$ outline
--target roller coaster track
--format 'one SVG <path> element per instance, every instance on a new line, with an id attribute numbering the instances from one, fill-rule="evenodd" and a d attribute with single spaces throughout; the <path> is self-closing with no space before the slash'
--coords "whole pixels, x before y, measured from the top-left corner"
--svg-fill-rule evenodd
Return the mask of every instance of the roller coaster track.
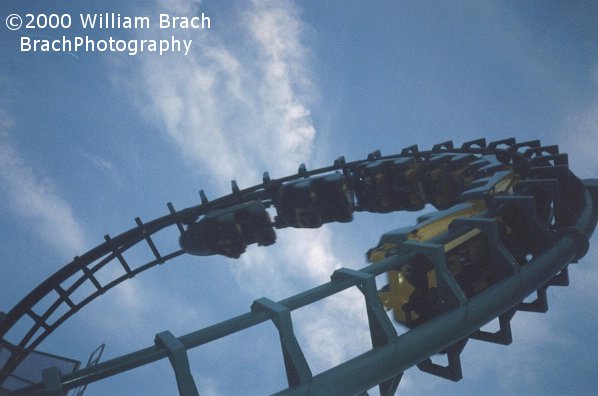
<path id="1" fill-rule="evenodd" d="M 462 377 L 459 355 L 470 338 L 508 345 L 511 341 L 510 321 L 516 311 L 547 312 L 546 288 L 568 285 L 568 265 L 585 256 L 598 216 L 598 181 L 580 180 L 569 170 L 567 154 L 559 153 L 558 146 L 542 146 L 539 141 L 517 142 L 513 138 L 489 143 L 482 138 L 455 148 L 451 140 L 421 152 L 416 145 L 403 149 L 400 154 L 384 156 L 377 150 L 361 161 L 347 162 L 341 157 L 331 166 L 309 171 L 302 163 L 296 175 L 272 180 L 265 171 L 262 184 L 241 190 L 233 180 L 231 194 L 210 201 L 201 190 L 201 204 L 178 211 L 168 202 L 169 214 L 146 223 L 137 218 L 136 227 L 112 238 L 106 234 L 104 243 L 79 256 L 48 278 L 0 318 L 0 345 L 11 354 L 0 371 L 1 385 L 32 351 L 67 319 L 106 291 L 146 270 L 188 252 L 197 255 L 220 254 L 237 258 L 251 242 L 266 246 L 275 242 L 274 228 L 296 227 L 315 228 L 330 221 L 351 222 L 353 212 L 366 211 L 384 213 L 397 210 L 420 210 L 429 202 L 441 211 L 420 218 L 416 226 L 384 234 L 379 245 L 368 252 L 371 264 L 359 270 L 343 268 L 334 272 L 329 282 L 278 302 L 265 298 L 256 299 L 248 313 L 176 338 L 168 331 L 157 334 L 152 346 L 64 375 L 53 369 L 44 370 L 44 382 L 15 390 L 11 394 L 58 394 L 167 357 L 173 366 L 180 395 L 198 395 L 186 355 L 188 350 L 270 320 L 278 328 L 289 387 L 279 394 L 360 394 L 378 385 L 382 395 L 394 394 L 404 371 L 411 367 L 455 381 Z M 355 286 L 364 294 L 373 349 L 342 364 L 314 376 L 294 334 L 290 312 Z M 160 253 L 151 236 L 168 227 L 178 227 L 182 249 Z M 139 244 L 147 246 L 153 257 L 148 263 L 132 268 L 123 253 Z M 102 284 L 94 274 L 112 261 L 121 266 L 124 274 Z M 411 328 L 399 337 L 384 309 L 392 309 L 397 320 Z M 95 290 L 76 303 L 72 296 L 87 281 Z M 493 334 L 479 329 L 497 317 L 501 328 Z M 381 290 L 376 290 L 376 277 L 386 273 L 390 284 Z M 434 354 L 447 354 L 448 366 L 441 366 L 431 361 Z M 264 208 L 275 207 L 277 215 L 272 223 Z M 533 292 L 538 294 L 534 302 L 523 302 Z M 53 300 L 48 308 L 40 308 L 39 302 Z M 24 319 L 32 326 L 15 326 Z"/>

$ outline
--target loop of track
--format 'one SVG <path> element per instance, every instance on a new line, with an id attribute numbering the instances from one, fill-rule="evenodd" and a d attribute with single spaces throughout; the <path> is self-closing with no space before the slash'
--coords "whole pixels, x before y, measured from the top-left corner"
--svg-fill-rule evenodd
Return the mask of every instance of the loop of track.
<path id="1" fill-rule="evenodd" d="M 487 144 L 482 139 L 466 143 L 456 149 L 450 141 L 435 145 L 432 150 L 419 151 L 417 146 L 408 147 L 399 154 L 382 157 L 379 151 L 371 153 L 367 159 L 346 163 L 341 156 L 332 166 L 308 171 L 301 165 L 297 174 L 278 179 L 270 179 L 266 172 L 262 183 L 240 191 L 233 181 L 233 192 L 229 195 L 209 202 L 204 193 L 199 193 L 203 204 L 178 211 L 168 204 L 169 214 L 145 223 L 136 218 L 137 227 L 114 237 L 105 236 L 105 242 L 78 257 L 51 276 L 20 301 L 0 322 L 0 341 L 12 354 L 1 371 L 0 384 L 17 367 L 20 362 L 67 319 L 90 302 L 118 284 L 146 270 L 183 254 L 183 249 L 165 253 L 159 252 L 151 236 L 164 228 L 175 226 L 182 235 L 185 231 L 185 226 L 192 224 L 203 215 L 215 210 L 233 207 L 246 202 L 261 201 L 267 206 L 274 205 L 275 194 L 281 186 L 292 181 L 333 172 L 341 172 L 345 175 L 354 175 L 360 166 L 386 160 L 411 157 L 422 163 L 442 154 L 470 154 L 479 159 L 485 156 L 493 156 L 503 163 L 516 168 L 527 179 L 531 168 L 536 167 L 541 175 L 543 168 L 564 168 L 568 172 L 566 155 L 559 153 L 557 146 L 541 146 L 539 141 L 516 143 L 513 138 Z M 596 209 L 589 194 L 576 197 L 569 210 L 574 216 L 559 228 L 561 233 L 560 239 L 573 240 L 575 255 L 559 265 L 558 271 L 549 275 L 549 281 L 565 268 L 568 262 L 577 259 L 585 253 L 587 240 L 595 225 Z M 123 256 L 125 251 L 140 243 L 146 245 L 155 259 L 133 269 Z M 125 273 L 106 284 L 101 284 L 93 274 L 112 261 L 117 261 Z M 10 343 L 4 338 L 23 317 L 33 319 L 33 325 L 23 334 L 10 334 L 18 340 Z M 78 303 L 73 302 L 70 296 L 86 281 L 92 282 L 96 290 Z M 36 312 L 36 305 L 50 294 L 58 296 L 44 312 Z M 377 275 L 385 271 L 377 271 L 397 265 L 391 260 L 382 266 L 374 265 L 360 270 Z M 586 214 L 588 226 L 581 232 L 577 226 L 578 215 L 589 210 L 591 215 Z M 52 323 L 48 320 L 62 305 L 69 308 Z M 74 276 L 76 280 L 68 287 L 62 287 L 63 283 Z M 354 210 L 358 212 L 365 209 L 356 203 Z M 283 305 L 291 308 L 292 302 L 289 298 Z M 259 321 L 265 321 L 269 317 L 262 315 Z M 282 228 L 286 225 L 275 224 L 276 228 Z M 530 292 L 542 286 L 535 286 Z M 191 343 L 198 345 L 204 341 Z"/>

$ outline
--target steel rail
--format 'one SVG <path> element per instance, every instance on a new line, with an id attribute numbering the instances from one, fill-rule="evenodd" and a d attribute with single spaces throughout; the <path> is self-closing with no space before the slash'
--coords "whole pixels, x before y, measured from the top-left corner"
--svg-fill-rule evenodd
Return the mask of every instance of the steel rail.
<path id="1" fill-rule="evenodd" d="M 421 151 L 415 146 L 404 148 L 400 154 L 382 156 L 378 150 L 370 154 L 367 159 L 346 163 L 342 157 L 336 160 L 333 165 L 309 171 L 301 165 L 297 174 L 271 180 L 266 172 L 262 183 L 230 194 L 212 201 L 205 200 L 205 194 L 201 191 L 202 204 L 176 211 L 169 202 L 169 214 L 143 224 L 137 226 L 112 238 L 105 236 L 106 241 L 74 259 L 45 280 L 22 299 L 0 320 L 0 340 L 12 354 L 0 372 L 0 385 L 24 358 L 65 321 L 90 302 L 118 284 L 156 265 L 181 255 L 183 251 L 176 251 L 131 270 L 122 256 L 128 249 L 142 242 L 164 228 L 176 225 L 182 233 L 182 225 L 191 223 L 198 217 L 211 211 L 258 199 L 267 201 L 272 199 L 277 187 L 289 181 L 340 170 L 344 172 L 362 164 L 379 160 L 407 157 L 425 158 L 445 152 L 485 155 L 514 154 L 497 146 L 502 143 L 511 143 L 511 139 L 492 143 L 487 147 L 483 138 L 479 140 L 465 143 L 462 148 L 454 148 L 451 141 L 436 145 L 433 150 Z M 95 272 L 111 261 L 119 258 L 127 273 L 102 286 L 94 277 Z M 25 334 L 14 346 L 3 338 L 23 318 L 28 316 L 34 323 Z M 70 295 L 89 278 L 97 290 L 76 304 L 71 301 Z M 56 292 L 59 296 L 44 313 L 38 315 L 33 308 L 47 296 Z M 62 304 L 68 305 L 70 309 L 51 324 L 46 322 Z M 83 275 L 65 290 L 61 284 L 82 271 Z M 100 263 L 91 268 L 87 268 L 99 259 Z M 538 147 L 539 143 L 531 142 L 530 147 Z M 356 206 L 355 211 L 362 210 Z"/>
<path id="2" fill-rule="evenodd" d="M 516 306 L 531 293 L 547 283 L 570 263 L 584 254 L 586 243 L 576 229 L 587 235 L 592 233 L 598 217 L 598 187 L 592 194 L 586 191 L 585 196 L 586 204 L 573 229 L 562 235 L 553 247 L 524 266 L 514 275 L 490 287 L 464 304 L 397 337 L 388 344 L 373 349 L 352 359 L 315 376 L 310 382 L 280 391 L 275 395 L 303 395 L 360 394 L 453 345 L 460 340 L 465 339 L 492 320 Z M 167 348 L 154 345 L 66 375 L 61 378 L 64 391 L 97 381 L 169 357 Z M 249 312 L 242 315 L 177 338 L 188 350 L 272 319 L 265 312 Z M 279 304 L 295 310 L 354 286 L 351 281 L 331 281 L 283 300 Z M 362 273 L 377 276 L 396 268 L 412 259 L 414 254 L 403 256 L 394 256 L 358 270 Z M 9 395 L 43 395 L 43 387 L 41 383 L 14 392 Z"/>
<path id="3" fill-rule="evenodd" d="M 403 334 L 387 345 L 376 348 L 317 375 L 308 383 L 276 393 L 276 395 L 331 395 L 335 394 L 352 395 L 362 394 L 373 387 L 390 379 L 431 356 L 439 353 L 460 340 L 465 339 L 495 318 L 515 307 L 532 292 L 543 286 L 578 256 L 585 246 L 578 234 L 563 235 L 554 247 L 520 269 L 518 273 L 507 279 L 492 286 L 463 305 Z M 576 224 L 577 229 L 591 232 L 595 228 L 598 211 L 598 194 L 593 197 L 586 191 L 586 198 L 589 202 Z"/>
<path id="4" fill-rule="evenodd" d="M 435 155 L 446 153 L 459 153 L 501 156 L 508 161 L 533 163 L 538 161 L 557 164 L 562 157 L 555 146 L 540 146 L 539 141 L 515 143 L 514 139 L 505 139 L 486 146 L 485 141 L 481 140 L 466 143 L 460 148 L 454 148 L 451 142 L 445 142 L 434 146 L 432 150 L 419 152 L 416 145 L 405 149 L 398 155 L 382 156 L 378 151 L 369 155 L 368 159 L 346 163 L 340 157 L 332 166 L 309 171 L 302 165 L 297 174 L 273 180 L 265 173 L 263 183 L 240 191 L 233 182 L 233 193 L 209 202 L 201 191 L 202 204 L 178 211 L 168 204 L 170 214 L 144 224 L 136 218 L 138 226 L 113 238 L 106 237 L 106 242 L 75 259 L 47 279 L 24 298 L 0 321 L 0 338 L 4 336 L 18 320 L 27 315 L 36 322 L 17 346 L 13 347 L 2 338 L 2 345 L 7 347 L 13 354 L 0 373 L 0 384 L 24 358 L 32 350 L 63 322 L 88 303 L 116 285 L 156 265 L 161 264 L 184 253 L 180 250 L 161 256 L 150 236 L 167 227 L 176 225 L 182 234 L 184 224 L 190 224 L 200 216 L 213 210 L 255 200 L 261 200 L 271 205 L 276 189 L 286 182 L 335 171 L 352 172 L 357 166 L 381 160 L 406 157 L 413 157 L 423 161 Z M 64 376 L 62 386 L 68 389 L 103 378 L 116 370 L 124 371 L 166 356 L 158 345 L 112 361 L 96 366 L 88 377 L 85 370 L 78 370 L 78 376 L 71 378 L 75 373 Z M 259 323 L 272 318 L 265 314 L 252 312 L 179 338 L 187 350 L 202 344 L 212 337 L 218 338 L 228 334 L 221 329 L 234 332 L 250 326 L 259 317 Z M 342 285 L 343 289 L 355 285 L 350 282 L 331 282 L 278 303 L 292 310 L 323 298 Z M 156 258 L 148 263 L 131 270 L 121 254 L 144 240 Z M 95 272 L 113 260 L 119 260 L 126 273 L 103 286 L 94 277 Z M 71 301 L 70 296 L 85 280 L 90 280 L 98 289 L 76 305 Z M 32 308 L 44 297 L 53 292 L 59 293 L 59 297 L 44 314 L 37 316 Z M 72 308 L 50 326 L 46 321 L 62 303 Z M 65 290 L 61 287 L 61 283 L 81 271 L 83 275 Z M 383 268 L 375 264 L 359 271 L 365 274 L 378 275 L 377 268 Z M 589 222 L 585 234 L 589 236 L 595 225 L 595 207 L 592 213 L 594 226 Z M 506 281 L 502 281 L 482 293 L 481 297 Z M 587 197 L 585 211 L 591 206 L 592 199 Z M 40 328 L 45 329 L 40 336 L 33 337 Z M 315 376 L 311 383 L 318 388 L 318 381 Z M 478 296 L 465 304 L 469 307 Z M 364 210 L 357 205 L 353 210 L 358 211 Z M 383 266 L 394 265 L 385 260 Z M 508 149 L 501 149 L 500 145 L 507 145 Z M 540 260 L 545 254 L 529 263 Z M 525 271 L 534 266 L 527 265 Z M 530 290 L 526 295 L 542 286 Z M 330 376 L 337 375 L 331 370 Z M 101 261 L 89 268 L 97 260 Z M 209 338 L 201 338 L 210 333 Z M 525 149 L 524 153 L 519 152 L 521 148 Z M 442 319 L 444 315 L 431 322 Z M 555 277 L 555 272 L 548 279 Z M 491 318 L 501 315 L 504 311 Z M 515 277 L 508 279 L 514 281 Z"/>

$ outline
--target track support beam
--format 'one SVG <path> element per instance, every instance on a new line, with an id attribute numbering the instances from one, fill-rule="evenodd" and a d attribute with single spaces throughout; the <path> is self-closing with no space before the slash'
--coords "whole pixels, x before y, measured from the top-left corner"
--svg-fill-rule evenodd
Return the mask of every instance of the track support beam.
<path id="1" fill-rule="evenodd" d="M 281 344 L 289 388 L 312 380 L 312 373 L 294 333 L 290 312 L 289 308 L 281 304 L 266 298 L 261 298 L 253 302 L 251 308 L 252 312 L 267 312 L 278 330 Z"/>
<path id="2" fill-rule="evenodd" d="M 460 359 L 460 355 L 468 340 L 468 338 L 464 338 L 446 349 L 448 364 L 447 366 L 442 366 L 432 362 L 430 358 L 427 359 L 416 365 L 420 370 L 424 372 L 457 382 L 462 379 L 462 372 Z"/>
<path id="3" fill-rule="evenodd" d="M 190 367 L 186 349 L 182 342 L 169 331 L 156 334 L 155 341 L 156 345 L 166 348 L 168 352 L 168 357 L 175 373 L 176 380 L 180 396 L 199 396 L 195 383 L 190 371 Z"/>
<path id="4" fill-rule="evenodd" d="M 374 348 L 388 344 L 394 340 L 397 336 L 396 330 L 390 321 L 378 297 L 374 275 L 346 268 L 342 268 L 335 271 L 331 277 L 332 281 L 340 281 L 344 280 L 352 282 L 363 293 L 365 298 L 372 345 Z M 402 378 L 403 372 L 379 384 L 380 394 L 384 396 L 389 395 L 394 395 Z"/>
<path id="5" fill-rule="evenodd" d="M 499 330 L 493 333 L 485 331 L 479 330 L 472 334 L 470 338 L 482 341 L 494 343 L 502 345 L 510 345 L 512 342 L 512 333 L 511 329 L 510 322 L 517 310 L 515 307 L 499 316 Z"/>
<path id="6" fill-rule="evenodd" d="M 389 343 L 398 336 L 379 299 L 374 276 L 363 272 L 346 268 L 342 268 L 335 271 L 331 277 L 332 281 L 338 281 L 345 280 L 353 283 L 364 294 L 366 303 L 368 319 L 373 347 L 383 346 Z"/>

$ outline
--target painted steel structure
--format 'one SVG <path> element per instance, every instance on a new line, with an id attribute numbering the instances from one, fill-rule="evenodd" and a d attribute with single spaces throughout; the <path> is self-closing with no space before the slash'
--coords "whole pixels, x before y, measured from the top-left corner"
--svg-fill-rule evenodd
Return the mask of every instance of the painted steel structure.
<path id="1" fill-rule="evenodd" d="M 249 243 L 272 244 L 276 238 L 271 228 L 300 227 L 314 228 L 331 221 L 350 222 L 354 211 L 388 212 L 395 210 L 420 210 L 427 201 L 443 211 L 421 217 L 417 226 L 383 235 L 375 262 L 359 270 L 344 268 L 334 271 L 329 282 L 278 302 L 265 298 L 255 300 L 248 313 L 176 338 L 168 331 L 156 334 L 153 346 L 69 373 L 60 373 L 55 367 L 44 370 L 42 383 L 13 390 L 9 394 L 44 394 L 55 395 L 164 358 L 170 359 L 180 395 L 198 395 L 187 357 L 187 350 L 270 320 L 278 329 L 289 387 L 279 394 L 360 394 L 378 385 L 382 395 L 394 394 L 405 369 L 416 365 L 419 369 L 455 381 L 462 377 L 459 356 L 470 338 L 504 344 L 511 343 L 510 321 L 517 310 L 546 312 L 546 289 L 550 286 L 568 286 L 568 264 L 585 256 L 598 216 L 598 181 L 581 181 L 568 170 L 567 157 L 554 146 L 542 146 L 539 141 L 517 143 L 513 138 L 487 144 L 482 138 L 455 148 L 450 141 L 438 144 L 428 151 L 419 151 L 416 145 L 404 149 L 398 155 L 384 156 L 377 150 L 364 160 L 347 163 L 341 156 L 332 166 L 308 172 L 303 164 L 296 175 L 274 180 L 265 172 L 262 184 L 241 191 L 233 180 L 232 194 L 211 201 L 200 191 L 201 205 L 177 211 L 168 203 L 169 215 L 145 223 L 136 218 L 137 227 L 113 238 L 106 235 L 104 243 L 75 259 L 38 286 L 0 319 L 1 347 L 10 353 L 0 372 L 1 384 L 38 345 L 68 318 L 107 290 L 143 271 L 187 252 L 200 255 L 219 254 L 237 258 Z M 290 312 L 355 286 L 364 294 L 373 349 L 314 377 L 294 332 Z M 385 308 L 420 317 L 407 332 L 398 336 L 385 310 L 381 296 L 390 289 L 377 290 L 375 280 L 379 275 L 412 276 L 408 269 L 423 260 L 430 269 L 427 286 L 410 286 L 419 293 L 397 289 L 404 299 Z M 475 245 L 468 245 L 471 235 L 481 236 L 485 270 L 483 287 L 462 274 L 479 264 L 472 255 L 460 253 L 457 267 L 447 254 L 457 247 L 470 254 Z M 158 251 L 151 235 L 170 225 L 180 230 L 182 249 L 164 254 Z M 155 259 L 133 269 L 122 253 L 140 243 L 145 244 Z M 110 262 L 118 262 L 125 274 L 103 285 L 93 275 Z M 96 290 L 76 304 L 70 296 L 85 282 L 91 282 Z M 481 326 L 499 317 L 500 329 L 496 334 L 480 331 Z M 34 324 L 23 333 L 14 334 L 15 324 L 25 317 Z M 447 367 L 433 363 L 430 357 L 441 352 L 449 357 Z M 36 304 L 49 295 L 55 299 L 49 308 L 40 312 Z M 264 217 L 266 207 L 275 206 L 278 215 L 273 223 Z M 434 297 L 426 308 L 418 299 L 421 294 Z M 532 292 L 538 293 L 535 302 L 522 302 Z M 462 216 L 464 205 L 475 209 Z M 535 237 L 521 240 L 521 233 Z"/>

